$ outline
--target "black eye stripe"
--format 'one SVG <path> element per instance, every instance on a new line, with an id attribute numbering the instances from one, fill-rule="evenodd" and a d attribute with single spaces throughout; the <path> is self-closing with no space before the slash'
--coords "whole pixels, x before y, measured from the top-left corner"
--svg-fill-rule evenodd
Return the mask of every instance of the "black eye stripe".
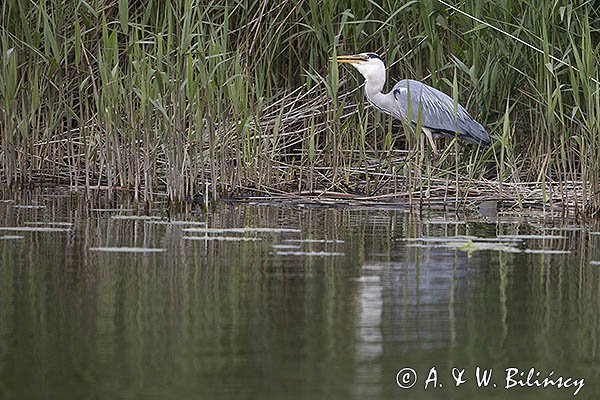
<path id="1" fill-rule="evenodd" d="M 367 57 L 372 58 L 376 58 L 381 60 L 382 62 L 383 60 L 378 54 L 374 53 L 365 53 Z"/>

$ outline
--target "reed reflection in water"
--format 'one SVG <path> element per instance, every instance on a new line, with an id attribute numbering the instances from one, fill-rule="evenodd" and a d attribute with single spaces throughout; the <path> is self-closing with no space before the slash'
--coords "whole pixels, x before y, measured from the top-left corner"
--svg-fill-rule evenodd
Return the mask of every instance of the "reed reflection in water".
<path id="1" fill-rule="evenodd" d="M 482 398 L 556 399 L 572 397 L 572 389 L 479 389 L 472 380 L 456 389 L 449 373 L 452 367 L 466 368 L 471 379 L 476 365 L 499 373 L 509 366 L 585 378 L 586 384 L 579 396 L 599 395 L 600 270 L 591 261 L 600 260 L 598 229 L 559 221 L 508 217 L 493 220 L 437 214 L 420 217 L 399 209 L 318 208 L 295 205 L 263 205 L 221 204 L 214 214 L 186 213 L 171 216 L 172 220 L 193 222 L 164 223 L 165 211 L 152 213 L 164 221 L 122 218 L 137 211 L 91 211 L 98 206 L 75 197 L 45 196 L 25 200 L 4 195 L 10 202 L 0 202 L 2 227 L 45 226 L 60 222 L 73 224 L 61 231 L 0 232 L 0 236 L 22 237 L 0 241 L 0 398 L 7 398 L 232 398 L 388 398 L 406 396 L 425 399 Z M 495 250 L 466 250 L 434 242 L 405 240 L 411 238 L 495 237 L 513 235 L 553 235 L 552 239 L 518 239 L 517 253 Z M 300 229 L 222 234 L 258 239 L 253 241 L 183 240 L 187 236 L 212 236 L 216 233 L 195 233 L 184 229 L 197 226 L 216 228 L 266 227 Z M 407 393 L 394 383 L 397 371 L 409 366 L 419 373 L 419 383 Z M 159 253 L 108 253 L 89 249 L 119 247 L 164 249 Z M 424 379 L 431 367 L 436 366 L 443 388 L 423 390 Z M 565 254 L 525 253 L 526 249 L 562 250 Z M 13 204 L 43 204 L 45 208 L 13 208 Z"/>

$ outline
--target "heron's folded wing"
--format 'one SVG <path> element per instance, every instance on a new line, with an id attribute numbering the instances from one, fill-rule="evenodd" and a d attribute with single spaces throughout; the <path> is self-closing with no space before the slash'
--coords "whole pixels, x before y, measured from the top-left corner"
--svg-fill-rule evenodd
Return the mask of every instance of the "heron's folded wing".
<path id="1" fill-rule="evenodd" d="M 490 143 L 489 135 L 479 123 L 472 119 L 465 109 L 459 104 L 455 104 L 452 98 L 444 93 L 419 81 L 409 80 L 402 80 L 395 85 L 392 91 L 398 107 L 399 113 L 396 117 L 401 118 L 416 124 L 420 117 L 422 126 L 447 134 L 457 134 L 462 138 L 480 144 L 486 145 Z"/>

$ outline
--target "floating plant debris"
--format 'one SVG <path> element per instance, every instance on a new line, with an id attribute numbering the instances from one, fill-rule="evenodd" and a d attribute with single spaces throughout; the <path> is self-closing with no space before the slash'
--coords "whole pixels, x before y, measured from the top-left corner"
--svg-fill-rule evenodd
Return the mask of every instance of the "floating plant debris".
<path id="1" fill-rule="evenodd" d="M 340 240 L 320 239 L 285 239 L 282 241 L 290 243 L 328 243 L 341 244 L 345 243 L 344 240 Z"/>
<path id="2" fill-rule="evenodd" d="M 428 243 L 410 242 L 405 245 L 405 247 L 414 248 L 433 248 L 448 247 L 437 243 Z M 387 253 L 382 253 L 379 255 L 384 255 Z"/>
<path id="3" fill-rule="evenodd" d="M 29 222 L 25 222 L 26 225 L 43 226 L 47 225 L 54 226 L 73 226 L 73 223 L 67 222 L 42 222 L 33 221 Z"/>
<path id="4" fill-rule="evenodd" d="M 113 219 L 124 220 L 141 220 L 145 221 L 150 220 L 159 220 L 162 218 L 158 216 L 133 215 L 115 215 L 110 217 Z"/>
<path id="5" fill-rule="evenodd" d="M 419 242 L 445 243 L 448 242 L 465 242 L 469 240 L 475 240 L 479 238 L 471 236 L 450 236 L 448 237 L 429 237 L 407 238 L 401 238 L 397 239 L 398 241 Z"/>
<path id="6" fill-rule="evenodd" d="M 462 225 L 467 223 L 464 221 L 450 220 L 427 220 L 423 221 L 424 224 L 435 225 Z"/>
<path id="7" fill-rule="evenodd" d="M 420 243 L 416 242 L 423 238 L 405 238 L 411 242 L 405 246 L 407 247 L 430 248 L 438 247 L 453 248 L 470 253 L 475 251 L 486 250 L 490 250 L 511 253 L 551 254 L 569 254 L 571 251 L 550 249 L 521 249 L 514 246 L 516 244 L 514 238 L 512 240 L 490 241 L 484 241 L 479 238 L 476 240 L 457 237 L 450 237 L 448 238 L 432 238 L 436 240 L 425 240 Z M 442 239 L 452 239 L 445 241 Z M 518 243 L 523 239 L 519 239 Z M 485 238 L 488 239 L 495 239 L 493 238 Z"/>
<path id="8" fill-rule="evenodd" d="M 563 227 L 537 227 L 537 229 L 540 229 L 544 231 L 548 231 L 553 232 L 558 231 L 556 232 L 566 231 L 564 232 L 569 231 L 573 232 L 582 231 L 583 229 L 582 227 L 578 226 L 567 226 Z"/>
<path id="9" fill-rule="evenodd" d="M 44 205 L 13 205 L 13 208 L 28 209 L 43 209 L 47 207 Z"/>
<path id="10" fill-rule="evenodd" d="M 161 248 L 155 248 L 133 247 L 97 247 L 88 249 L 91 251 L 100 252 L 107 252 L 130 253 L 137 253 L 160 252 L 164 252 L 165 250 Z"/>
<path id="11" fill-rule="evenodd" d="M 184 236 L 183 239 L 187 240 L 210 241 L 259 241 L 263 239 L 256 237 L 236 237 L 214 236 Z"/>
<path id="12" fill-rule="evenodd" d="M 256 227 L 247 227 L 243 228 L 187 228 L 182 230 L 186 232 L 201 233 L 299 233 L 302 231 L 300 229 L 290 228 L 278 228 Z"/>
<path id="13" fill-rule="evenodd" d="M 276 251 L 271 253 L 272 255 L 285 256 L 298 256 L 319 257 L 340 256 L 344 256 L 346 253 L 336 252 L 313 252 L 291 251 Z"/>
<path id="14" fill-rule="evenodd" d="M 288 244 L 289 245 L 283 244 L 274 244 L 270 246 L 274 249 L 281 250 L 298 250 L 302 247 L 298 245 L 294 245 Z"/>
<path id="15" fill-rule="evenodd" d="M 45 227 L 44 227 L 21 226 L 23 227 L 0 227 L 0 231 L 26 232 L 69 232 L 72 230 L 69 228 Z"/>
<path id="16" fill-rule="evenodd" d="M 517 242 L 521 242 L 524 240 L 520 238 L 508 237 L 493 237 L 489 238 L 472 236 L 449 236 L 447 237 L 429 237 L 407 238 L 401 238 L 396 240 L 402 241 L 415 242 L 419 241 L 422 242 L 442 243 L 451 242 L 465 242 L 470 240 L 480 242 L 492 242 L 496 243 L 501 242 L 507 242 L 512 243 Z"/>
<path id="17" fill-rule="evenodd" d="M 516 253 L 522 251 L 515 247 L 506 245 L 505 243 L 497 242 L 474 242 L 469 240 L 463 243 L 457 242 L 450 242 L 445 245 L 447 247 L 456 248 L 462 251 L 470 253 L 470 252 L 484 250 L 503 251 L 501 252 Z"/>
<path id="18" fill-rule="evenodd" d="M 3 235 L 5 236 L 0 236 L 0 240 L 19 240 L 24 238 L 24 236 L 12 235 Z"/>
<path id="19" fill-rule="evenodd" d="M 537 235 L 531 234 L 533 235 L 499 235 L 498 238 L 506 238 L 525 239 L 564 239 L 568 238 L 566 236 L 556 235 Z"/>
<path id="20" fill-rule="evenodd" d="M 98 212 L 132 212 L 135 210 L 131 208 L 92 208 L 91 211 Z"/>
<path id="21" fill-rule="evenodd" d="M 149 220 L 144 223 L 149 224 L 171 225 L 181 225 L 185 226 L 194 225 L 205 225 L 206 223 L 207 222 L 199 221 L 183 221 L 179 220 L 175 221 L 175 220 L 171 221 L 165 220 Z"/>
<path id="22" fill-rule="evenodd" d="M 543 249 L 525 249 L 521 251 L 525 253 L 538 254 L 570 254 L 570 251 L 566 250 Z"/>
<path id="23" fill-rule="evenodd" d="M 507 237 L 492 237 L 488 238 L 480 237 L 476 237 L 472 240 L 476 240 L 478 242 L 491 242 L 500 243 L 498 242 L 505 243 L 512 243 L 523 242 L 523 239 L 519 238 Z"/>

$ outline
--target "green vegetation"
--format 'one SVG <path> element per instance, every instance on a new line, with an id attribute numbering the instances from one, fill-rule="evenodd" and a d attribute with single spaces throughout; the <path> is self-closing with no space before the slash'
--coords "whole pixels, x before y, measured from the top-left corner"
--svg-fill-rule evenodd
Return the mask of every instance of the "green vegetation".
<path id="1" fill-rule="evenodd" d="M 478 1 L 363 1 L 317 0 L 272 2 L 253 0 L 118 0 L 40 1 L 5 0 L 1 6 L 0 49 L 0 179 L 10 186 L 58 182 L 89 190 L 95 187 L 131 190 L 137 200 L 151 200 L 156 193 L 165 192 L 175 201 L 205 192 L 214 197 L 253 193 L 342 192 L 375 195 L 404 192 L 411 198 L 432 196 L 442 187 L 443 196 L 461 198 L 485 192 L 525 203 L 534 199 L 541 205 L 561 205 L 587 212 L 600 209 L 600 98 L 599 69 L 600 15 L 591 2 L 514 0 Z M 482 151 L 446 141 L 441 161 L 418 163 L 416 138 L 402 134 L 401 126 L 365 107 L 358 73 L 331 64 L 327 59 L 335 54 L 376 51 L 388 59 L 390 81 L 406 78 L 420 79 L 453 95 L 491 132 L 495 145 Z"/>

